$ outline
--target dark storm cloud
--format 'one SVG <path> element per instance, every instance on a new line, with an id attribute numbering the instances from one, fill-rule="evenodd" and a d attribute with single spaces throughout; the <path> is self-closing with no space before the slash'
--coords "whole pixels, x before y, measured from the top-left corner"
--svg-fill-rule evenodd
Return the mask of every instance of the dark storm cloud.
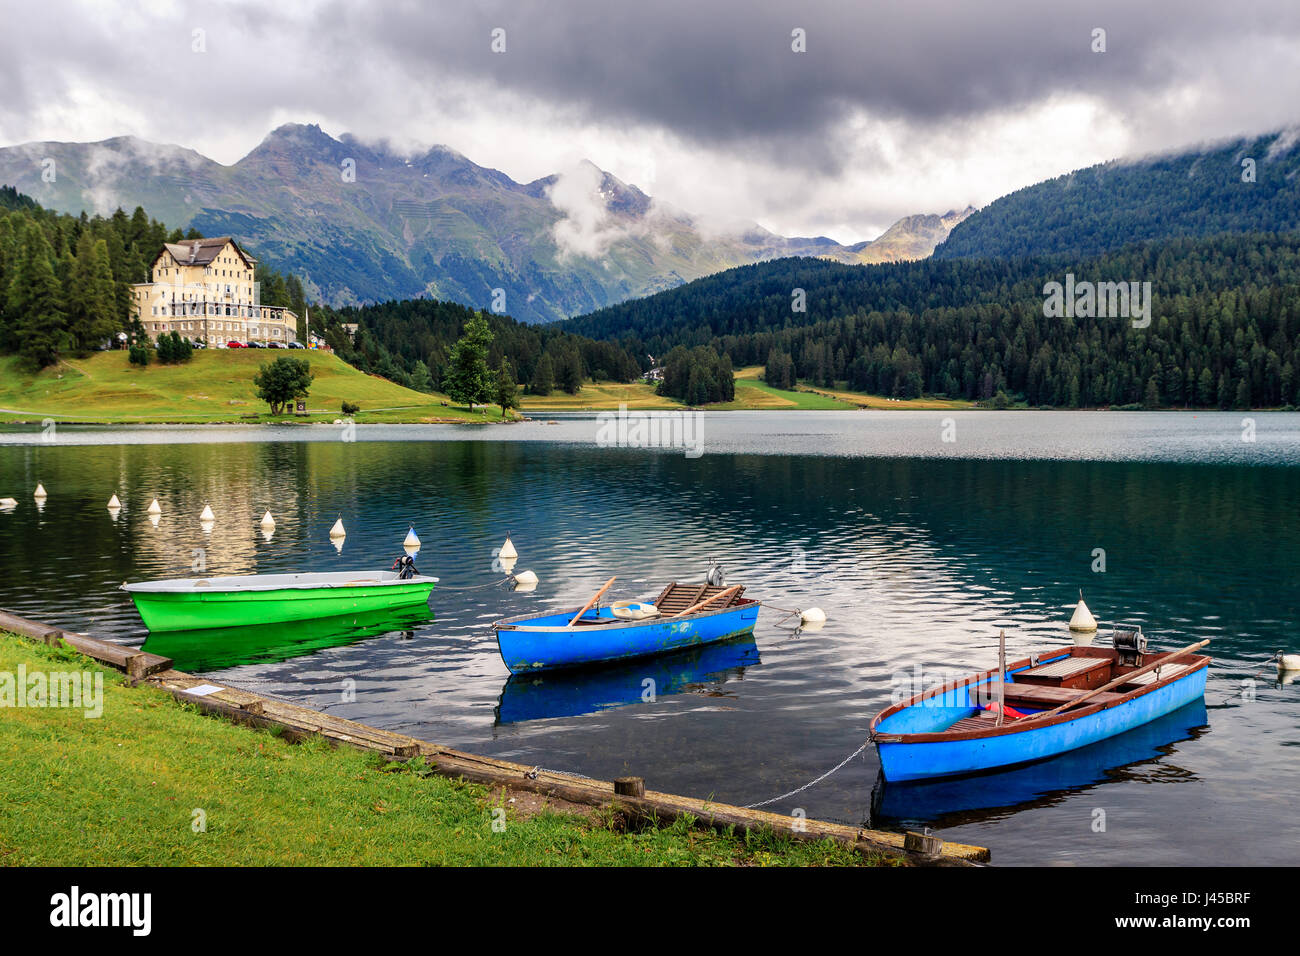
<path id="1" fill-rule="evenodd" d="M 676 0 L 633 4 L 594 0 L 478 4 L 473 7 L 404 3 L 377 6 L 340 0 L 321 11 L 317 24 L 345 55 L 361 38 L 370 55 L 396 58 L 417 78 L 453 74 L 582 111 L 591 120 L 661 126 L 708 145 L 763 143 L 780 150 L 836 153 L 837 126 L 855 111 L 925 126 L 1026 106 L 1058 94 L 1089 93 L 1118 106 L 1220 75 L 1225 84 L 1250 61 L 1258 44 L 1300 40 L 1300 5 L 1291 0 L 1243 4 L 1096 0 L 1067 9 L 1051 0 L 878 0 L 862 3 L 754 3 L 750 0 Z M 1278 89 L 1253 94 L 1295 97 L 1296 77 L 1278 76 Z M 506 29 L 506 53 L 489 51 L 490 30 Z M 791 52 L 791 30 L 806 30 L 807 53 Z M 1106 53 L 1092 52 L 1093 28 L 1106 29 Z"/>

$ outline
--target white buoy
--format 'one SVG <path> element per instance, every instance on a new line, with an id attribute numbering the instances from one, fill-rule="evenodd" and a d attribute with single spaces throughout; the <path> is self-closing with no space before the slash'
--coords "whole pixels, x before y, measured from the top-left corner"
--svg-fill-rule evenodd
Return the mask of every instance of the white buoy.
<path id="1" fill-rule="evenodd" d="M 498 553 L 498 557 L 504 560 L 515 559 L 519 558 L 517 553 L 508 534 Z"/>
<path id="2" fill-rule="evenodd" d="M 41 483 L 38 483 L 34 493 L 34 498 L 39 499 L 43 499 L 47 497 L 46 491 Z"/>
<path id="3" fill-rule="evenodd" d="M 274 529 L 276 522 L 268 509 L 264 514 L 260 522 L 260 527 L 264 529 Z"/>
<path id="4" fill-rule="evenodd" d="M 536 574 L 530 570 L 524 570 L 514 576 L 514 589 L 518 591 L 532 591 L 537 587 L 539 580 Z"/>
<path id="5" fill-rule="evenodd" d="M 11 497 L 0 498 L 0 508 L 9 509 L 15 508 L 17 505 L 17 500 Z"/>
<path id="6" fill-rule="evenodd" d="M 120 509 L 122 506 L 116 494 L 113 494 L 108 502 L 107 506 L 109 510 Z"/>
<path id="7" fill-rule="evenodd" d="M 1300 671 L 1300 654 L 1287 654 L 1282 651 L 1278 651 L 1275 659 L 1279 671 Z"/>
<path id="8" fill-rule="evenodd" d="M 161 508 L 156 498 L 154 498 L 146 511 L 150 515 L 161 515 Z"/>
<path id="9" fill-rule="evenodd" d="M 1089 610 L 1081 595 L 1069 623 L 1070 631 L 1087 632 L 1095 632 L 1098 627 L 1097 621 Z"/>
<path id="10" fill-rule="evenodd" d="M 404 548 L 418 550 L 420 547 L 420 540 L 412 527 L 410 527 L 404 541 Z"/>
<path id="11" fill-rule="evenodd" d="M 346 533 L 340 516 L 330 530 L 329 535 L 331 539 L 340 539 L 344 537 Z"/>
<path id="12" fill-rule="evenodd" d="M 825 623 L 827 619 L 825 612 L 821 608 L 813 607 L 800 612 L 801 624 L 805 626 L 812 625 L 821 625 Z"/>
<path id="13" fill-rule="evenodd" d="M 200 516 L 200 522 L 215 522 L 215 515 L 210 506 L 205 504 Z"/>

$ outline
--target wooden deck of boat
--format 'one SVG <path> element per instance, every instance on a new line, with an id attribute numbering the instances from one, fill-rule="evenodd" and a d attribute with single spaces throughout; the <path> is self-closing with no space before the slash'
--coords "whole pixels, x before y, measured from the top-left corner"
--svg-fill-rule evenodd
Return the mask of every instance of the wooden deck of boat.
<path id="1" fill-rule="evenodd" d="M 653 603 L 663 616 L 671 616 L 682 612 L 702 601 L 722 592 L 727 588 L 706 584 L 683 584 L 674 581 L 667 586 Z M 743 598 L 744 587 L 740 587 L 726 603 L 716 602 L 709 606 L 708 610 L 718 610 L 745 602 Z"/>

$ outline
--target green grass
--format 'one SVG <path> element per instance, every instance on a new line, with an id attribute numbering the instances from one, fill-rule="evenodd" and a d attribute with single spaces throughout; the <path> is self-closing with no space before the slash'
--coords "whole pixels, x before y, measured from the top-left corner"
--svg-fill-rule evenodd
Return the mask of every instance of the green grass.
<path id="1" fill-rule="evenodd" d="M 329 352 L 300 350 L 208 350 L 197 351 L 190 362 L 178 365 L 132 366 L 123 351 L 99 352 L 82 359 L 67 359 L 36 374 L 22 368 L 15 357 L 0 357 L 0 421 L 39 421 L 48 417 L 59 421 L 133 423 L 166 422 L 215 422 L 268 421 L 332 421 L 340 416 L 344 399 L 362 406 L 356 422 L 499 421 L 499 409 L 471 412 L 462 407 L 442 406 L 445 396 L 417 392 L 353 368 Z M 285 355 L 309 360 L 315 377 L 306 400 L 308 416 L 269 416 L 269 406 L 257 398 L 252 380 L 259 367 Z"/>
<path id="2" fill-rule="evenodd" d="M 622 833 L 616 816 L 603 810 L 587 816 L 542 810 L 526 815 L 517 812 L 509 793 L 434 776 L 417 763 L 388 765 L 374 755 L 313 741 L 294 746 L 274 735 L 208 717 L 159 690 L 127 687 L 120 676 L 69 650 L 56 650 L 0 633 L 0 672 L 90 670 L 104 673 L 103 717 L 88 720 L 80 710 L 0 707 L 0 864 L 33 866 L 151 865 L 856 865 L 871 861 L 833 842 L 810 843 L 772 834 L 748 837 L 697 830 L 683 823 Z M 505 808 L 505 832 L 493 832 L 493 809 Z M 206 831 L 194 832 L 195 809 L 204 811 Z"/>
<path id="3" fill-rule="evenodd" d="M 860 408 L 903 410 L 954 410 L 976 408 L 975 404 L 969 401 L 935 398 L 897 399 L 844 389 L 829 389 L 800 384 L 797 390 L 786 390 L 769 387 L 759 379 L 764 370 L 759 366 L 741 368 L 736 374 L 736 402 L 725 405 L 712 406 L 719 408 L 751 408 L 755 407 L 836 410 Z"/>
<path id="4" fill-rule="evenodd" d="M 601 382 L 590 382 L 583 385 L 575 396 L 556 390 L 547 396 L 521 395 L 523 412 L 536 416 L 550 410 L 616 410 L 621 403 L 626 403 L 629 409 L 668 409 L 683 408 L 682 403 L 671 398 L 657 395 L 653 386 L 643 382 L 627 383 Z"/>

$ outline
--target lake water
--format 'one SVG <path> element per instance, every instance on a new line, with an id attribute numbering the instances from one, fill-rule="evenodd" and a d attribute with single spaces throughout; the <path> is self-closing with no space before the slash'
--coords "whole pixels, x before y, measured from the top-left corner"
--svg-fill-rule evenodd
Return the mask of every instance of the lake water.
<path id="1" fill-rule="evenodd" d="M 188 576 L 198 548 L 210 574 L 388 567 L 412 524 L 424 542 L 419 568 L 442 579 L 429 616 L 290 628 L 197 642 L 149 643 L 192 671 L 450 746 L 600 778 L 635 772 L 653 788 L 748 805 L 795 789 L 830 769 L 863 744 L 870 719 L 900 687 L 994 665 L 1000 628 L 1013 658 L 1072 641 L 1065 625 L 1081 587 L 1099 620 L 1139 623 L 1160 650 L 1211 637 L 1214 662 L 1205 701 L 1125 737 L 1025 770 L 924 787 L 883 786 L 871 747 L 823 782 L 770 808 L 856 824 L 932 826 L 948 839 L 990 846 L 997 864 L 1293 864 L 1300 861 L 1300 825 L 1291 807 L 1300 783 L 1300 684 L 1280 684 L 1262 660 L 1280 648 L 1299 653 L 1296 583 L 1300 560 L 1300 415 L 1230 413 L 857 412 L 707 413 L 697 420 L 702 453 L 607 446 L 608 426 L 587 414 L 505 426 L 237 427 L 12 430 L 0 433 L 0 493 L 19 502 L 0 514 L 0 608 L 124 642 L 145 637 L 137 615 L 117 587 L 124 580 Z M 830 619 L 821 631 L 794 634 L 773 609 L 763 610 L 752 641 L 575 676 L 509 680 L 487 625 L 497 617 L 580 604 L 613 573 L 616 597 L 653 597 L 669 580 L 700 581 L 712 556 L 747 593 L 780 608 L 824 607 Z M 507 533 L 542 584 L 531 594 L 487 586 L 502 576 L 493 554 Z M 340 515 L 348 531 L 340 554 L 329 541 L 328 529 Z M 256 525 L 269 508 L 278 522 L 269 542 Z M 209 533 L 197 521 L 205 503 L 218 517 Z M 145 510 L 156 495 L 164 513 L 155 527 Z M 39 511 L 31 496 L 38 480 L 50 495 Z M 115 492 L 125 505 L 115 519 L 104 506 Z"/>

